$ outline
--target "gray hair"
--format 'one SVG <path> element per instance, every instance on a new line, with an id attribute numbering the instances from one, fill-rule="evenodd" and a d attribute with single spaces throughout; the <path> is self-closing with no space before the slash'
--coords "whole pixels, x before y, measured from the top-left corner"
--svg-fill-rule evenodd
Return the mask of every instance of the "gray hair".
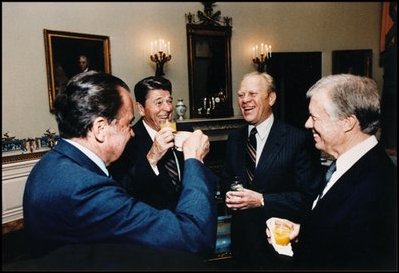
<path id="1" fill-rule="evenodd" d="M 354 115 L 359 121 L 362 132 L 370 135 L 375 134 L 378 130 L 381 122 L 379 121 L 381 112 L 380 105 L 380 96 L 376 82 L 370 78 L 348 74 L 338 74 L 324 77 L 314 84 L 306 93 L 306 97 L 310 98 L 315 94 L 322 91 L 327 92 L 327 94 L 330 99 L 323 104 L 328 114 L 333 118 L 342 118 Z"/>
<path id="2" fill-rule="evenodd" d="M 273 77 L 266 73 L 255 71 L 256 72 L 252 72 L 245 74 L 242 80 L 243 81 L 248 78 L 251 77 L 255 76 L 259 76 L 263 78 L 265 82 L 268 94 L 272 92 L 276 92 L 275 84 L 274 81 Z"/>

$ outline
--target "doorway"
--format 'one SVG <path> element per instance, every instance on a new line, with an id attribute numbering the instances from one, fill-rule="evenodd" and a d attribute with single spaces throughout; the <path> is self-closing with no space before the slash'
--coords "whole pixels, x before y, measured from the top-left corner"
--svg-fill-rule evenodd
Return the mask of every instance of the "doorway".
<path id="1" fill-rule="evenodd" d="M 308 116 L 308 100 L 306 97 L 306 92 L 315 82 L 321 78 L 321 52 L 275 52 L 267 64 L 267 73 L 271 75 L 275 81 L 277 96 L 277 100 L 274 109 L 274 115 L 281 120 L 296 127 L 303 128 Z"/>

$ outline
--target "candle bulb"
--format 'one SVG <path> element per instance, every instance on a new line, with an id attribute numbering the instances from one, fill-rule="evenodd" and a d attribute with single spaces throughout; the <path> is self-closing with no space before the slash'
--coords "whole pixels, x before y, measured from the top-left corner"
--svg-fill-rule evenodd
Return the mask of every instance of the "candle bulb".
<path id="1" fill-rule="evenodd" d="M 255 54 L 255 47 L 253 47 L 252 50 L 252 59 L 255 59 L 256 55 Z"/>
<path id="2" fill-rule="evenodd" d="M 171 56 L 170 41 L 167 41 L 161 38 L 158 38 L 150 43 L 150 50 L 152 51 L 150 56 L 150 60 L 156 64 L 156 67 L 155 76 L 162 76 L 166 74 L 163 71 L 163 67 L 165 63 L 171 60 Z"/>
<path id="3" fill-rule="evenodd" d="M 261 43 L 260 54 L 263 55 L 264 53 L 264 45 L 265 44 Z"/>

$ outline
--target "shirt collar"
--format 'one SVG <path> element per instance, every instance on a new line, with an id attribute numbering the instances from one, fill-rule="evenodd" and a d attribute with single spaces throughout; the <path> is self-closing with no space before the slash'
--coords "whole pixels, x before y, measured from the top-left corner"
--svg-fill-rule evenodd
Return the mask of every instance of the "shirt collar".
<path id="1" fill-rule="evenodd" d="M 269 117 L 258 125 L 256 127 L 258 133 L 260 138 L 263 140 L 264 139 L 267 137 L 270 131 L 274 120 L 274 117 L 273 112 Z M 248 136 L 250 132 L 255 126 L 251 125 L 250 125 L 248 127 Z"/>
<path id="2" fill-rule="evenodd" d="M 150 136 L 152 140 L 153 141 L 154 141 L 156 133 L 158 132 L 155 130 L 146 123 L 144 119 L 142 120 L 143 122 L 143 124 Z"/>
<path id="3" fill-rule="evenodd" d="M 102 159 L 90 150 L 89 149 L 74 141 L 70 139 L 63 139 L 78 149 L 93 161 L 106 175 L 106 176 L 110 176 L 109 175 L 108 169 L 107 169 L 105 164 Z"/>
<path id="4" fill-rule="evenodd" d="M 351 166 L 355 164 L 360 158 L 375 146 L 376 146 L 378 142 L 375 136 L 373 135 L 363 141 L 359 143 L 347 151 L 337 158 L 336 164 L 337 170 L 344 171 L 348 170 Z"/>

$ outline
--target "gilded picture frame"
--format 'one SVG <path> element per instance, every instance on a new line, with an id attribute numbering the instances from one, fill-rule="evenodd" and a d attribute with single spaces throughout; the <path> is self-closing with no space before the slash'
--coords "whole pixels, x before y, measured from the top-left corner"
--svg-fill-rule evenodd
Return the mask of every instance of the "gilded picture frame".
<path id="1" fill-rule="evenodd" d="M 47 75 L 49 104 L 50 112 L 53 112 L 53 103 L 58 93 L 62 92 L 68 80 L 78 73 L 82 72 L 79 65 L 82 65 L 83 61 L 88 65 L 87 70 L 93 70 L 102 71 L 107 73 L 111 73 L 110 42 L 109 36 L 98 35 L 52 30 L 44 29 L 44 37 Z"/>
<path id="2" fill-rule="evenodd" d="M 347 73 L 372 78 L 372 56 L 373 54 L 372 49 L 359 49 L 357 50 L 336 50 L 332 51 L 332 74 Z"/>

